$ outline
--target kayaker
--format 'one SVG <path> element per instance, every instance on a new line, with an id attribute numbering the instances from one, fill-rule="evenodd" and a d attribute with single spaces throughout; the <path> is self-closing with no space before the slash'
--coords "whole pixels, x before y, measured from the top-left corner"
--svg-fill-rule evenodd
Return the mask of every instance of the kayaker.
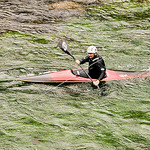
<path id="1" fill-rule="evenodd" d="M 89 46 L 87 50 L 88 56 L 87 56 L 83 59 L 79 61 L 80 60 L 77 60 L 75 61 L 77 65 L 82 64 L 86 63 L 84 62 L 89 62 L 88 73 L 89 74 L 91 78 L 95 79 L 99 79 L 95 81 L 92 83 L 96 86 L 98 86 L 101 80 L 106 77 L 106 69 L 104 61 L 102 57 L 98 55 L 97 50 L 98 49 L 94 46 Z"/>

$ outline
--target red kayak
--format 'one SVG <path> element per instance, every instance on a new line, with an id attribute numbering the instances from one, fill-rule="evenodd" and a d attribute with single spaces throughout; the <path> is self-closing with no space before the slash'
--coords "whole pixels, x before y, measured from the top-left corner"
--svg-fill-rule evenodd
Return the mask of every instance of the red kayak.
<path id="1" fill-rule="evenodd" d="M 23 78 L 18 79 L 18 80 L 28 82 L 34 82 L 51 83 L 64 82 L 73 82 L 71 83 L 80 82 L 90 82 L 92 81 L 88 78 L 86 76 L 81 69 L 72 69 L 70 70 L 65 70 L 53 72 L 41 75 L 33 76 L 31 76 Z M 106 71 L 107 77 L 102 80 L 102 81 L 106 81 L 117 80 L 133 78 L 140 77 L 145 77 L 150 76 L 150 71 L 129 71 L 113 70 L 107 69 Z M 92 79 L 95 80 L 97 79 Z M 86 70 L 87 72 L 87 69 Z"/>

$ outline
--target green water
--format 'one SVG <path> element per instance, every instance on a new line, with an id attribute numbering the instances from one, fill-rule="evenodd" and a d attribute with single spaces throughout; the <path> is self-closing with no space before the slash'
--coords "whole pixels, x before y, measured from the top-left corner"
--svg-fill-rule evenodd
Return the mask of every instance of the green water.
<path id="1" fill-rule="evenodd" d="M 150 69 L 150 21 L 149 17 L 150 9 L 149 4 L 139 5 L 125 3 L 124 5 L 107 5 L 87 8 L 88 15 L 83 18 L 75 18 L 69 19 L 65 22 L 54 24 L 56 30 L 48 34 L 39 35 L 26 33 L 5 33 L 0 36 L 0 98 L 1 102 L 0 111 L 0 149 L 11 149 L 25 150 L 29 149 L 48 150 L 58 149 L 97 150 L 111 150 L 115 149 L 138 150 L 148 150 L 150 146 L 150 77 L 107 82 L 101 86 L 100 91 L 92 87 L 90 83 L 70 84 L 65 84 L 57 87 L 57 85 L 45 84 L 24 83 L 15 79 L 21 76 L 25 76 L 31 74 L 38 74 L 46 72 L 74 68 L 78 68 L 71 58 L 56 47 L 59 40 L 62 36 L 66 39 L 72 50 L 72 54 L 78 59 L 83 58 L 86 54 L 86 50 L 88 46 L 93 45 L 97 46 L 100 54 L 105 60 L 107 68 L 111 69 L 128 70 L 146 70 Z M 87 67 L 86 63 L 83 67 Z"/>

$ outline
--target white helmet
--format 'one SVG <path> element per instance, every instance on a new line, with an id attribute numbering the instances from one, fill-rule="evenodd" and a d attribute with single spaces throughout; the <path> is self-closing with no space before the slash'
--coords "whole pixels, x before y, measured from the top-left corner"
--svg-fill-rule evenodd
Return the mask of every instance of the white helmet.
<path id="1" fill-rule="evenodd" d="M 97 52 L 97 48 L 94 46 L 90 46 L 89 48 L 88 46 L 87 53 L 96 53 Z"/>

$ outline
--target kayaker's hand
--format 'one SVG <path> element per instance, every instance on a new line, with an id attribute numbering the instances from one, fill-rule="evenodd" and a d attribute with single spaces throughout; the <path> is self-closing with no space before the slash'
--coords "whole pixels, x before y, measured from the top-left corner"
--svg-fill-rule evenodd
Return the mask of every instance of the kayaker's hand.
<path id="1" fill-rule="evenodd" d="M 95 80 L 97 81 L 93 81 L 93 85 L 98 86 L 100 82 L 99 80 Z"/>
<path id="2" fill-rule="evenodd" d="M 80 61 L 79 60 L 75 60 L 76 64 L 79 65 L 80 63 Z"/>

